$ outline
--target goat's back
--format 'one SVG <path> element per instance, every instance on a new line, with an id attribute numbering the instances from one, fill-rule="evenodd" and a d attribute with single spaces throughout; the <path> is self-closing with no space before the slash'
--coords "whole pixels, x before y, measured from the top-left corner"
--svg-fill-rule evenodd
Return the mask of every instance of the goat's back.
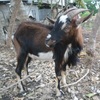
<path id="1" fill-rule="evenodd" d="M 28 22 L 24 22 L 20 24 L 17 29 L 14 35 L 14 41 L 17 41 L 20 47 L 21 48 L 28 52 L 29 53 L 33 53 L 31 54 L 37 55 L 37 52 L 47 52 L 51 50 L 50 48 L 46 47 L 45 43 L 45 39 L 48 34 L 53 27 L 51 26 L 44 25 L 40 23 Z M 14 45 L 16 46 L 15 42 Z"/>

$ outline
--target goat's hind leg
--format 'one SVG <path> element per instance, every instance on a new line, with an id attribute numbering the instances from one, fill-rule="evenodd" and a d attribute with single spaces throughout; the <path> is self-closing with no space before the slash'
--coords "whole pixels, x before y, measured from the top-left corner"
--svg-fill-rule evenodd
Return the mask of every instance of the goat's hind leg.
<path id="1" fill-rule="evenodd" d="M 21 92 L 25 91 L 25 89 L 23 85 L 22 81 L 19 80 L 22 79 L 21 74 L 23 68 L 27 57 L 27 54 L 25 52 L 21 52 L 17 58 L 17 66 L 15 70 L 15 71 L 17 75 L 18 82 L 20 87 L 20 92 Z"/>
<path id="2" fill-rule="evenodd" d="M 27 56 L 26 60 L 24 64 L 24 69 L 26 77 L 28 75 L 29 75 L 28 69 L 28 65 L 30 62 L 32 58 Z"/>
<path id="3" fill-rule="evenodd" d="M 30 62 L 32 58 L 28 56 L 27 56 L 26 60 L 24 64 L 24 70 L 25 76 L 26 78 L 28 74 L 29 75 L 28 69 L 28 65 Z M 28 77 L 25 82 L 26 83 L 31 81 L 31 79 L 32 78 Z"/>

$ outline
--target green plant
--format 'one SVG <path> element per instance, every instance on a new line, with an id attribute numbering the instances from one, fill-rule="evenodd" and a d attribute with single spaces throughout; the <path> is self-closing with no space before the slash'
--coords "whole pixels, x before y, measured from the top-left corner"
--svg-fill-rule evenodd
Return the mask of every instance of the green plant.
<path id="1" fill-rule="evenodd" d="M 84 0 L 86 3 L 87 8 L 91 11 L 90 12 L 94 11 L 94 15 L 93 13 L 94 16 L 98 11 L 98 9 L 96 9 L 96 2 L 94 3 L 92 3 L 92 0 Z"/>
<path id="2" fill-rule="evenodd" d="M 38 0 L 38 7 L 41 8 L 42 6 L 42 0 Z"/>
<path id="3" fill-rule="evenodd" d="M 85 17 L 89 15 L 91 13 L 87 11 L 87 12 L 82 13 L 81 16 L 84 17 Z"/>

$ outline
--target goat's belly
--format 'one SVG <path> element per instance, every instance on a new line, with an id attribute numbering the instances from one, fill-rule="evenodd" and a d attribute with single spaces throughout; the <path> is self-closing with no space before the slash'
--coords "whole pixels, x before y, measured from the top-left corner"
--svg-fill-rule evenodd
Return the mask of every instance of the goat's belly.
<path id="1" fill-rule="evenodd" d="M 29 57 L 33 58 L 31 59 L 36 59 L 50 61 L 48 60 L 52 61 L 51 60 L 53 61 L 53 53 L 51 52 L 42 52 L 38 53 L 38 56 L 37 56 L 29 53 Z"/>

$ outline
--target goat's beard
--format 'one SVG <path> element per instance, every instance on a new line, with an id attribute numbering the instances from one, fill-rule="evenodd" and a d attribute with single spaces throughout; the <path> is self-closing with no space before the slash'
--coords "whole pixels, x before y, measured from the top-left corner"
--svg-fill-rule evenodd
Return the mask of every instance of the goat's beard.
<path id="1" fill-rule="evenodd" d="M 79 54 L 81 50 L 78 48 L 73 48 L 71 49 L 73 50 L 69 51 L 68 56 L 68 62 L 67 63 L 69 67 L 72 66 L 74 66 L 78 64 L 76 63 L 80 61 L 78 57 L 78 53 Z"/>

